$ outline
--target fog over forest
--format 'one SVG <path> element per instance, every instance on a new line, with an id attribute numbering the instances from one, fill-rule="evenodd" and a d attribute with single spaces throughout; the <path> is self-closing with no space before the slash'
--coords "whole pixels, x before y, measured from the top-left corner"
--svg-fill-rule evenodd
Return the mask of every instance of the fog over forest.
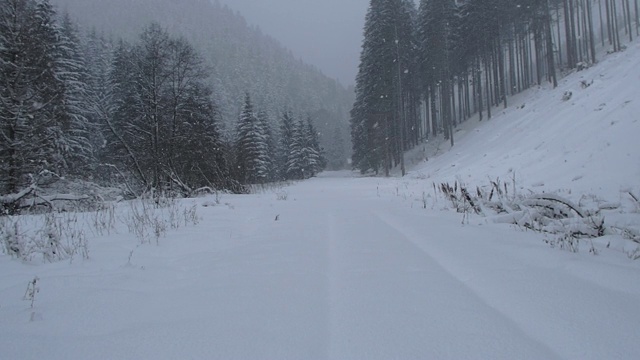
<path id="1" fill-rule="evenodd" d="M 274 37 L 304 60 L 319 67 L 323 72 L 329 76 L 338 78 L 344 85 L 352 85 L 356 75 L 362 39 L 362 31 L 369 0 L 336 0 L 314 1 L 286 0 L 221 0 L 226 4 L 242 13 L 249 23 L 257 25 L 266 33 Z"/>

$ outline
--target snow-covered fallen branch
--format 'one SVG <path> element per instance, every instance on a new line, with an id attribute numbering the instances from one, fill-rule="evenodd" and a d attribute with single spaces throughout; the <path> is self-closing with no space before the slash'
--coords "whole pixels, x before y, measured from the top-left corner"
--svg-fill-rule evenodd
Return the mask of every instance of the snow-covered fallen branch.
<path id="1" fill-rule="evenodd" d="M 24 200 L 20 205 L 21 208 L 27 208 L 42 205 L 53 206 L 53 201 L 78 201 L 87 200 L 91 198 L 86 195 L 60 194 L 55 194 L 48 196 L 36 196 L 32 199 Z"/>
<path id="2" fill-rule="evenodd" d="M 546 193 L 524 196 L 513 194 L 508 195 L 508 187 L 498 180 L 491 181 L 490 192 L 477 187 L 474 195 L 468 191 L 466 186 L 457 182 L 452 185 L 443 182 L 438 188 L 441 195 L 451 202 L 453 208 L 457 211 L 467 213 L 471 210 L 478 215 L 490 217 L 494 223 L 512 224 L 525 228 L 552 234 L 558 234 L 575 238 L 594 238 L 603 236 L 605 233 L 604 218 L 584 209 L 576 203 L 557 194 Z"/>
<path id="3" fill-rule="evenodd" d="M 578 214 L 582 218 L 588 217 L 587 216 L 586 212 L 581 209 L 578 205 L 569 200 L 554 194 L 544 193 L 546 194 L 536 194 L 531 196 L 524 201 L 525 205 L 536 206 L 542 206 L 546 207 L 551 206 L 548 204 L 555 202 L 564 205 Z"/>
<path id="4" fill-rule="evenodd" d="M 32 184 L 32 185 L 24 189 L 17 193 L 4 195 L 0 196 L 0 205 L 6 206 L 9 205 L 14 204 L 20 201 L 21 199 L 35 191 L 38 187 L 34 184 Z"/>

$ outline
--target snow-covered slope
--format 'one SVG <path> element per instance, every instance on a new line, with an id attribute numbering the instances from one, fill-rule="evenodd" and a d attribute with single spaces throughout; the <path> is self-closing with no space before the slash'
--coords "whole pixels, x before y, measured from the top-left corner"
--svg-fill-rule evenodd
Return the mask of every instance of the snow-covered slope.
<path id="1" fill-rule="evenodd" d="M 433 140 L 426 149 L 428 161 L 415 166 L 414 176 L 427 177 L 436 181 L 460 181 L 474 186 L 487 184 L 489 179 L 512 182 L 514 176 L 519 187 L 536 191 L 563 191 L 581 195 L 592 194 L 610 201 L 619 201 L 621 190 L 640 189 L 640 44 L 634 41 L 626 51 L 605 56 L 600 63 L 589 69 L 574 73 L 560 80 L 558 88 L 552 90 L 547 86 L 530 90 L 510 100 L 508 109 L 494 108 L 493 119 L 478 122 L 477 117 L 462 125 L 455 134 L 456 144 L 453 148 L 441 140 Z M 564 102 L 565 93 L 571 93 L 571 98 Z"/>

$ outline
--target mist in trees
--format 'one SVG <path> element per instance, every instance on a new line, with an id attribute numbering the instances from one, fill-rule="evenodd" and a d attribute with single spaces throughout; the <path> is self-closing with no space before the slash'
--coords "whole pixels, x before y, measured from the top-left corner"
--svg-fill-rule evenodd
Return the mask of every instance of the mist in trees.
<path id="1" fill-rule="evenodd" d="M 89 32 L 93 29 L 99 34 L 104 33 L 117 39 L 121 38 L 128 42 L 135 42 L 148 23 L 155 22 L 175 36 L 188 40 L 199 53 L 211 76 L 205 81 L 212 90 L 212 96 L 220 114 L 220 129 L 226 137 L 232 137 L 237 118 L 243 107 L 245 93 L 249 92 L 255 106 L 267 114 L 272 127 L 276 127 L 279 116 L 286 109 L 301 115 L 310 114 L 322 135 L 320 140 L 328 150 L 332 145 L 330 135 L 336 127 L 341 127 L 346 135 L 348 128 L 348 112 L 353 103 L 353 93 L 337 81 L 326 76 L 318 69 L 303 62 L 277 41 L 246 21 L 242 15 L 218 1 L 200 0 L 50 0 L 62 9 L 68 9 L 74 19 Z"/>
<path id="2" fill-rule="evenodd" d="M 0 167 L 0 192 L 3 211 L 15 212 L 19 199 L 42 183 L 42 175 L 83 179 L 121 188 L 132 197 L 146 193 L 189 196 L 201 191 L 227 190 L 244 192 L 243 185 L 312 177 L 325 168 L 326 162 L 318 133 L 309 115 L 303 122 L 288 111 L 280 131 L 274 130 L 280 118 L 272 119 L 266 109 L 255 107 L 248 92 L 234 132 L 221 132 L 224 123 L 211 80 L 213 73 L 200 53 L 186 38 L 174 35 L 157 23 L 149 23 L 133 41 L 112 40 L 94 31 L 82 33 L 68 14 L 58 14 L 48 0 L 11 0 L 0 3 Z"/>

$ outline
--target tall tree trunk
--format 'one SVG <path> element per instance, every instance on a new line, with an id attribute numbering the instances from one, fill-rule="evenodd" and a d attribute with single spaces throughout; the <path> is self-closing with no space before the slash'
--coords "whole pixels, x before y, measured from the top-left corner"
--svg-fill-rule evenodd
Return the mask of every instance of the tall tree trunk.
<path id="1" fill-rule="evenodd" d="M 631 13 L 629 0 L 625 0 L 627 11 L 627 20 L 629 32 L 629 41 L 632 42 L 633 40 L 633 36 L 631 18 Z"/>
<path id="2" fill-rule="evenodd" d="M 636 36 L 640 36 L 640 14 L 638 14 L 638 0 L 633 0 L 633 5 L 635 9 L 636 13 Z"/>
<path id="3" fill-rule="evenodd" d="M 573 52 L 572 50 L 573 46 L 571 25 L 569 4 L 569 0 L 563 0 L 565 25 L 565 38 L 566 44 L 565 44 L 567 51 L 567 67 L 571 69 L 575 67 L 575 60 L 573 57 Z"/>
<path id="4" fill-rule="evenodd" d="M 557 0 L 555 3 L 556 20 L 557 36 L 558 59 L 558 65 L 559 63 L 561 67 L 562 66 L 563 60 L 562 52 L 561 39 L 562 39 L 561 34 L 560 19 L 559 8 L 559 3 Z"/>
<path id="5" fill-rule="evenodd" d="M 569 0 L 570 23 L 571 49 L 572 53 L 572 57 L 574 62 L 572 67 L 575 67 L 580 60 L 578 57 L 578 53 L 577 30 L 576 22 L 575 7 L 575 0 Z"/>
<path id="6" fill-rule="evenodd" d="M 603 49 L 605 45 L 605 38 L 604 27 L 605 25 L 603 21 L 602 6 L 602 0 L 598 0 L 599 17 L 600 23 L 601 42 Z"/>
<path id="7" fill-rule="evenodd" d="M 477 95 L 477 107 L 479 114 L 479 121 L 483 121 L 483 101 L 482 82 L 482 78 L 480 57 L 478 56 L 476 59 L 476 63 L 474 71 L 474 87 L 476 90 L 475 94 Z"/>
<path id="8" fill-rule="evenodd" d="M 612 19 L 614 34 L 613 32 L 614 37 L 614 41 L 616 45 L 614 51 L 618 52 L 619 51 L 621 50 L 621 45 L 619 32 L 618 19 L 617 12 L 617 8 L 616 1 L 612 0 L 611 5 L 612 15 Z"/>
<path id="9" fill-rule="evenodd" d="M 490 69 L 487 61 L 485 61 L 485 71 L 486 89 L 487 109 L 487 118 L 491 120 L 491 108 L 492 104 L 491 99 L 492 97 L 491 92 L 490 73 Z"/>
<path id="10" fill-rule="evenodd" d="M 610 0 L 604 0 L 605 2 L 605 15 L 607 20 L 606 24 L 609 44 L 614 46 L 615 49 L 615 45 L 613 39 L 612 23 L 611 19 L 611 15 Z"/>
<path id="11" fill-rule="evenodd" d="M 546 15 L 545 27 L 546 33 L 547 55 L 548 66 L 553 85 L 553 89 L 557 87 L 557 80 L 555 62 L 553 53 L 552 32 L 552 28 L 551 15 L 549 7 L 549 0 L 545 0 L 546 11 L 547 17 Z"/>
<path id="12" fill-rule="evenodd" d="M 438 127 L 437 102 L 436 104 L 437 98 L 436 100 L 437 94 L 437 90 L 434 83 L 433 82 L 430 86 L 430 102 L 432 126 L 432 133 L 434 137 L 438 135 L 439 134 Z"/>
<path id="13" fill-rule="evenodd" d="M 593 25 L 593 16 L 592 5 L 591 0 L 587 0 L 586 2 L 587 6 L 588 25 L 589 31 L 589 45 L 591 57 L 591 62 L 595 64 L 597 62 L 595 44 L 595 39 Z"/>

